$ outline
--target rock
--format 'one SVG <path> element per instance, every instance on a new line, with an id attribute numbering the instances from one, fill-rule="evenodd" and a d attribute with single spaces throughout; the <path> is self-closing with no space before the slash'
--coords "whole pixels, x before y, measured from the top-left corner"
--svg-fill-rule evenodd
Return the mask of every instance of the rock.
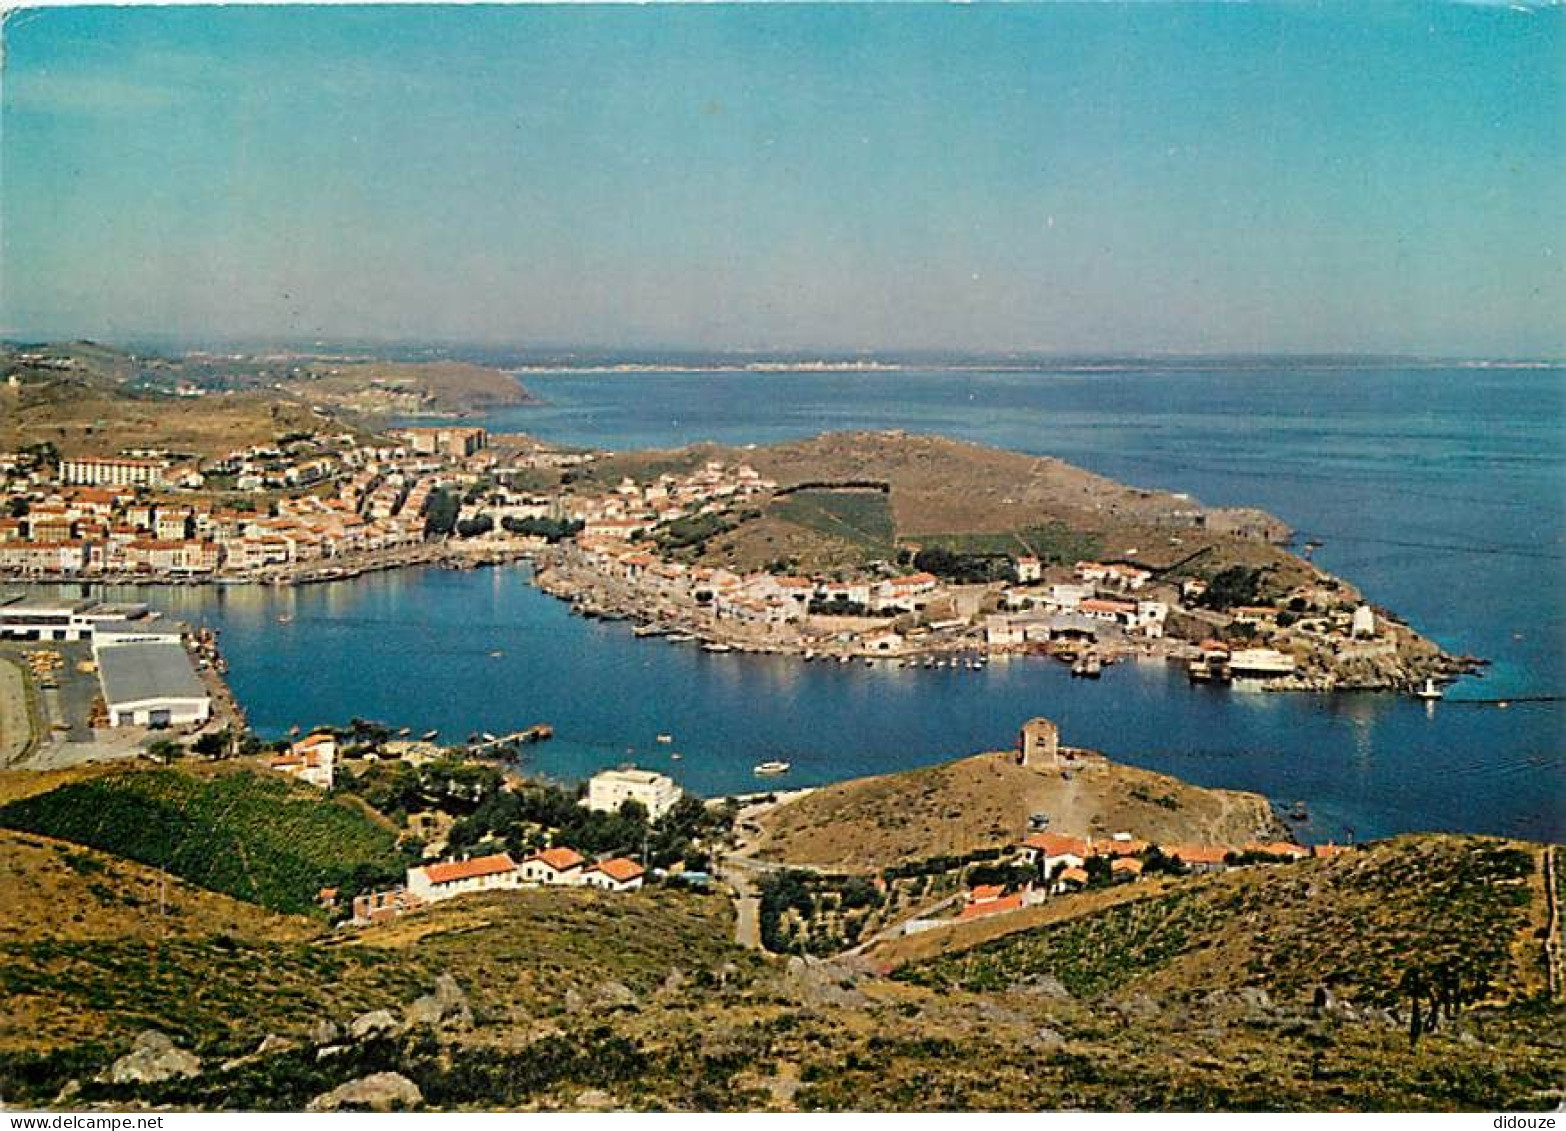
<path id="1" fill-rule="evenodd" d="M 862 1006 L 868 1002 L 866 995 L 857 988 L 859 973 L 848 966 L 829 960 L 795 955 L 788 959 L 785 969 L 786 982 L 804 1004 L 816 1006 Z"/>
<path id="2" fill-rule="evenodd" d="M 344 1052 L 349 1047 L 345 1045 L 335 1044 L 323 1046 L 317 1049 L 316 1054 L 316 1058 L 317 1062 L 336 1056 Z"/>
<path id="3" fill-rule="evenodd" d="M 267 1057 L 291 1051 L 297 1048 L 297 1044 L 290 1039 L 273 1034 L 267 1034 L 253 1052 L 224 1062 L 221 1071 L 230 1072 L 249 1065 Z"/>
<path id="4" fill-rule="evenodd" d="M 313 1045 L 327 1045 L 336 1041 L 340 1035 L 340 1027 L 334 1022 L 323 1018 L 313 1025 L 308 1034 L 308 1038 Z"/>
<path id="5" fill-rule="evenodd" d="M 1159 1016 L 1162 1011 L 1158 1003 L 1144 993 L 1137 993 L 1130 996 L 1119 1003 L 1119 1011 L 1125 1016 L 1132 1018 L 1143 1020 L 1151 1019 Z"/>
<path id="6" fill-rule="evenodd" d="M 311 1100 L 305 1110 L 315 1112 L 326 1112 L 347 1109 L 365 1109 L 377 1112 L 411 1109 L 423 1104 L 422 1094 L 416 1085 L 405 1076 L 394 1072 L 380 1072 L 350 1081 Z"/>
<path id="7" fill-rule="evenodd" d="M 417 999 L 409 1005 L 405 1013 L 406 1024 L 411 1027 L 420 1025 L 436 1028 L 458 1029 L 463 1030 L 471 1028 L 473 1021 L 472 1011 L 465 994 L 455 980 L 448 974 L 443 974 L 436 980 L 434 992 Z"/>
<path id="8" fill-rule="evenodd" d="M 1259 987 L 1242 987 L 1239 992 L 1240 1001 L 1253 1013 L 1271 1012 L 1273 1004 L 1269 994 L 1263 989 Z"/>
<path id="9" fill-rule="evenodd" d="M 120 1085 L 164 1082 L 175 1077 L 194 1077 L 200 1074 L 200 1060 L 193 1055 L 176 1047 L 166 1035 L 149 1029 L 137 1037 L 130 1052 L 115 1061 L 112 1066 L 99 1076 L 99 1081 Z"/>
<path id="10" fill-rule="evenodd" d="M 259 1057 L 264 1057 L 292 1051 L 297 1048 L 297 1044 L 291 1039 L 274 1034 L 267 1034 L 257 1047 L 253 1055 Z"/>
<path id="11" fill-rule="evenodd" d="M 569 1012 L 579 1012 L 586 1008 L 587 1002 L 581 993 L 573 987 L 569 987 L 565 992 L 563 999 L 565 1009 Z"/>
<path id="12" fill-rule="evenodd" d="M 600 1008 L 606 1009 L 625 1008 L 635 1008 L 638 1003 L 637 995 L 628 987 L 619 981 L 607 980 L 596 985 L 594 989 L 595 1004 Z"/>
<path id="13" fill-rule="evenodd" d="M 605 1111 L 612 1110 L 616 1105 L 615 1100 L 606 1092 L 596 1089 L 589 1089 L 578 1094 L 573 1102 L 573 1109 L 580 1111 Z"/>
<path id="14" fill-rule="evenodd" d="M 349 1023 L 347 1032 L 350 1039 L 358 1041 L 391 1034 L 396 1031 L 398 1024 L 396 1018 L 390 1011 L 382 1009 L 367 1012 L 356 1017 Z"/>
<path id="15" fill-rule="evenodd" d="M 687 977 L 680 968 L 675 967 L 670 969 L 660 987 L 660 993 L 667 995 L 676 995 L 683 989 L 687 981 Z"/>
<path id="16" fill-rule="evenodd" d="M 1041 1027 L 1034 1035 L 1034 1043 L 1040 1047 L 1049 1050 L 1056 1050 L 1065 1047 L 1065 1038 L 1057 1031 L 1048 1027 Z"/>
<path id="17" fill-rule="evenodd" d="M 52 1102 L 52 1106 L 63 1106 L 69 1104 L 78 1096 L 82 1089 L 82 1082 L 78 1079 L 72 1078 L 64 1084 Z"/>
<path id="18" fill-rule="evenodd" d="M 1037 975 L 1013 984 L 1012 989 L 1016 991 L 1053 999 L 1065 1000 L 1074 997 L 1058 978 L 1051 974 L 1046 973 Z"/>

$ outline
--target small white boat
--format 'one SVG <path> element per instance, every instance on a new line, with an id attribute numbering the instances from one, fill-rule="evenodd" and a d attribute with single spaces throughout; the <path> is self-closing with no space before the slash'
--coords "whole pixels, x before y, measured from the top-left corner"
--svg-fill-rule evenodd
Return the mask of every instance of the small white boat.
<path id="1" fill-rule="evenodd" d="M 671 744 L 673 741 L 673 736 L 668 734 L 660 734 L 656 736 L 656 741 L 661 744 Z"/>
<path id="2" fill-rule="evenodd" d="M 682 760 L 682 755 L 678 752 L 672 752 L 670 756 L 672 761 L 678 761 Z"/>
<path id="3" fill-rule="evenodd" d="M 727 653 L 733 651 L 732 646 L 722 643 L 708 643 L 703 645 L 703 649 L 710 653 Z"/>
<path id="4" fill-rule="evenodd" d="M 752 771 L 758 776 L 771 776 L 785 774 L 791 770 L 791 763 L 777 760 L 769 760 L 757 764 Z"/>
<path id="5" fill-rule="evenodd" d="M 1441 700 L 1444 695 L 1443 690 L 1436 686 L 1433 679 L 1427 678 L 1422 687 L 1414 693 L 1417 698 L 1429 701 Z"/>

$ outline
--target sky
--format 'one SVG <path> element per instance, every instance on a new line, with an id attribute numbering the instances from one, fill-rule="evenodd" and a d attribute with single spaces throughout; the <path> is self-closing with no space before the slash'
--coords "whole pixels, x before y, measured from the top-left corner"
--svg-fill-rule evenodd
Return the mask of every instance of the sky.
<path id="1" fill-rule="evenodd" d="M 1073 353 L 1391 352 L 1470 357 L 1566 356 L 1566 10 L 1483 6 L 1169 4 L 138 8 L 43 9 L 15 13 L 5 26 L 0 95 L 0 335 L 40 338 L 420 342 L 738 349 L 1030 351 Z"/>

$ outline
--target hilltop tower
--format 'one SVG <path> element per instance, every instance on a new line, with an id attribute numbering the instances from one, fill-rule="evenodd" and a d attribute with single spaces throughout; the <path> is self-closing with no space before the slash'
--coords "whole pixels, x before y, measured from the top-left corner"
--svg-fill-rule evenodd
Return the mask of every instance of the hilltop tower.
<path id="1" fill-rule="evenodd" d="M 1021 729 L 1018 741 L 1018 764 L 1028 767 L 1059 767 L 1059 731 L 1057 726 L 1047 718 L 1037 717 L 1025 723 Z"/>

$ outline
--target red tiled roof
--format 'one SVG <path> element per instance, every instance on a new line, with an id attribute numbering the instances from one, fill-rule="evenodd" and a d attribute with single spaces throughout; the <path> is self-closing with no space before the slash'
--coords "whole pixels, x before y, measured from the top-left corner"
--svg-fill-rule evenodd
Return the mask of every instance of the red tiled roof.
<path id="1" fill-rule="evenodd" d="M 575 851 L 567 847 L 553 847 L 536 853 L 525 862 L 534 861 L 542 862 L 556 871 L 565 871 L 583 864 L 583 857 Z"/>
<path id="2" fill-rule="evenodd" d="M 1245 852 L 1266 855 L 1296 858 L 1310 855 L 1310 850 L 1302 846 L 1288 842 L 1275 842 L 1261 843 L 1253 842 L 1245 845 Z"/>
<path id="3" fill-rule="evenodd" d="M 1321 858 L 1329 858 L 1349 853 L 1355 850 L 1353 845 L 1338 845 L 1332 843 L 1313 845 L 1311 851 L 1314 856 Z"/>
<path id="4" fill-rule="evenodd" d="M 595 869 L 619 883 L 626 883 L 643 876 L 644 870 L 641 865 L 627 858 L 616 858 L 594 865 Z"/>
<path id="5" fill-rule="evenodd" d="M 431 883 L 439 884 L 503 873 L 515 870 L 516 864 L 508 854 L 503 853 L 459 861 L 436 863 L 425 867 L 425 874 Z"/>
<path id="6" fill-rule="evenodd" d="M 1068 867 L 1059 874 L 1058 879 L 1062 882 L 1071 882 L 1085 885 L 1090 879 L 1089 875 L 1083 868 Z"/>
<path id="7" fill-rule="evenodd" d="M 958 916 L 959 920 L 968 920 L 1021 909 L 1024 905 L 1025 897 L 1021 892 L 982 903 L 967 903 Z"/>
<path id="8" fill-rule="evenodd" d="M 1004 893 L 1005 888 L 1001 885 L 977 885 L 968 892 L 968 902 L 979 902 L 992 901 L 1000 898 Z"/>
<path id="9" fill-rule="evenodd" d="M 1143 871 L 1143 865 L 1141 861 L 1132 857 L 1123 857 L 1112 861 L 1111 872 L 1122 872 L 1137 875 Z"/>
<path id="10" fill-rule="evenodd" d="M 1165 855 L 1178 859 L 1188 865 L 1207 864 L 1222 864 L 1230 850 L 1224 846 L 1204 845 L 1171 845 L 1163 848 Z"/>
<path id="11" fill-rule="evenodd" d="M 1051 857 L 1070 855 L 1086 858 L 1094 853 L 1086 841 L 1079 838 L 1048 832 L 1030 834 L 1022 843 L 1024 847 L 1036 849 Z"/>

